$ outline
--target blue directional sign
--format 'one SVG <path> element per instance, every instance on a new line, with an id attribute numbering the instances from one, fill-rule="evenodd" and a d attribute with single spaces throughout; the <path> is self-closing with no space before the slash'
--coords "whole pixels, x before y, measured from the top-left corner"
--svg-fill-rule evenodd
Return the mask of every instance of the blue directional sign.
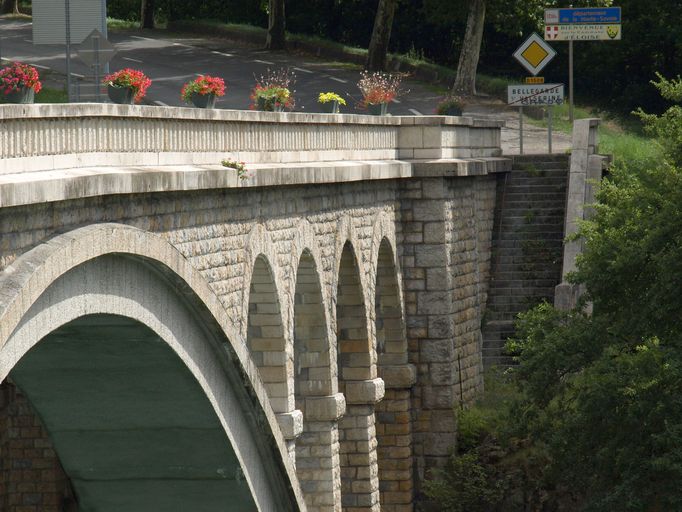
<path id="1" fill-rule="evenodd" d="M 558 24 L 621 24 L 621 7 L 606 7 L 604 8 L 566 8 L 558 9 Z"/>

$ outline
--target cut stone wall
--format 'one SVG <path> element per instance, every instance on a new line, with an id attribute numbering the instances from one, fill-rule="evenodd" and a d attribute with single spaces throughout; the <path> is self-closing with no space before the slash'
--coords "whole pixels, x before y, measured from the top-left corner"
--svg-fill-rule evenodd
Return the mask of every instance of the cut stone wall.
<path id="1" fill-rule="evenodd" d="M 454 408 L 462 401 L 468 404 L 482 389 L 480 328 L 482 311 L 487 287 L 481 280 L 489 275 L 491 239 L 495 200 L 495 177 L 451 180 L 436 178 L 401 181 L 402 261 L 409 356 L 417 371 L 416 384 L 412 391 L 413 441 L 417 480 L 425 479 L 429 468 L 443 465 L 455 442 L 455 423 Z"/>
<path id="2" fill-rule="evenodd" d="M 7 512 L 63 512 L 63 506 L 71 499 L 71 491 L 68 479 L 64 473 L 47 434 L 39 418 L 35 413 L 26 399 L 16 387 L 8 382 L 4 382 L 0 388 L 0 510 Z"/>
<path id="3" fill-rule="evenodd" d="M 108 106 L 2 108 L 0 112 L 0 138 L 0 275 L 11 273 L 11 267 L 21 255 L 63 233 L 102 222 L 125 225 L 166 241 L 205 281 L 220 302 L 221 313 L 238 335 L 229 342 L 249 348 L 275 414 L 309 512 L 412 511 L 415 494 L 430 468 L 443 465 L 455 439 L 454 407 L 474 399 L 482 389 L 480 324 L 488 288 L 492 226 L 495 201 L 495 173 L 507 170 L 509 162 L 499 156 L 499 125 L 495 123 L 429 117 L 371 119 L 367 116 L 307 117 L 303 114 L 204 112 Z M 254 176 L 240 181 L 233 172 L 216 165 L 228 147 L 232 157 L 248 159 Z"/>

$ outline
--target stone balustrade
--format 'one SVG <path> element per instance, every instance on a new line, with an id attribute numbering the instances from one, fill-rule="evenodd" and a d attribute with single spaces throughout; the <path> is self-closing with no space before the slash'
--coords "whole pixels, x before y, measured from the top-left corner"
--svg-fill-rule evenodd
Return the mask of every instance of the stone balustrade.
<path id="1" fill-rule="evenodd" d="M 0 174 L 97 166 L 194 165 L 216 164 L 227 157 L 253 164 L 407 159 L 482 158 L 500 156 L 500 122 L 460 117 L 429 116 L 385 117 L 345 114 L 341 115 L 193 109 L 189 108 L 100 104 L 55 104 L 51 105 L 0 105 Z"/>

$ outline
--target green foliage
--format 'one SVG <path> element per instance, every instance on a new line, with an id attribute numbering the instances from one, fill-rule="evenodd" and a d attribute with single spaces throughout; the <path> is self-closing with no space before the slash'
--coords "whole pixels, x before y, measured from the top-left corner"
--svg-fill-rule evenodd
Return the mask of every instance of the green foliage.
<path id="1" fill-rule="evenodd" d="M 663 115 L 659 116 L 645 113 L 641 108 L 634 113 L 642 119 L 646 126 L 647 132 L 657 137 L 661 143 L 667 155 L 675 165 L 682 166 L 682 107 L 676 105 L 669 108 Z M 657 73 L 658 81 L 651 82 L 660 92 L 665 99 L 676 102 L 682 102 L 682 79 L 678 76 L 676 79 L 670 80 L 665 79 L 660 73 Z"/>
<path id="2" fill-rule="evenodd" d="M 682 476 L 682 401 L 679 390 L 682 379 L 682 328 L 679 324 L 679 312 L 682 308 L 679 284 L 682 273 L 682 217 L 679 207 L 682 198 L 682 169 L 670 141 L 682 136 L 682 126 L 676 123 L 674 106 L 662 116 L 642 116 L 655 130 L 667 151 L 666 160 L 637 169 L 625 165 L 614 169 L 610 178 L 602 183 L 594 218 L 582 225 L 581 234 L 585 241 L 585 249 L 572 280 L 585 288 L 594 310 L 590 316 L 581 311 L 559 312 L 546 303 L 520 316 L 517 339 L 508 344 L 519 356 L 515 376 L 525 396 L 517 405 L 525 421 L 515 423 L 536 444 L 546 445 L 550 460 L 547 475 L 555 488 L 566 487 L 579 492 L 583 510 L 604 512 L 616 510 L 631 511 L 678 510 L 682 507 L 682 492 L 678 484 Z M 675 100 L 677 83 L 660 79 L 660 90 Z"/>
<path id="3" fill-rule="evenodd" d="M 481 403 L 460 416 L 461 439 L 451 462 L 440 475 L 440 482 L 427 488 L 445 510 L 523 511 L 527 510 L 608 512 L 619 511 L 652 512 L 682 510 L 682 361 L 681 284 L 682 276 L 682 166 L 672 142 L 682 136 L 682 126 L 677 125 L 676 106 L 661 116 L 645 116 L 666 149 L 663 159 L 637 167 L 618 165 L 600 187 L 594 217 L 580 226 L 585 247 L 571 280 L 586 291 L 582 305 L 573 311 L 558 311 L 546 302 L 519 316 L 516 337 L 508 343 L 508 349 L 517 355 L 518 363 L 511 371 L 507 399 L 491 408 Z M 659 78 L 659 89 L 670 99 L 679 100 L 679 80 L 669 81 Z M 470 483 L 457 483 L 468 474 L 474 475 Z M 487 387 L 487 394 L 499 394 L 499 388 Z M 588 300 L 591 304 L 591 314 L 584 310 Z"/>

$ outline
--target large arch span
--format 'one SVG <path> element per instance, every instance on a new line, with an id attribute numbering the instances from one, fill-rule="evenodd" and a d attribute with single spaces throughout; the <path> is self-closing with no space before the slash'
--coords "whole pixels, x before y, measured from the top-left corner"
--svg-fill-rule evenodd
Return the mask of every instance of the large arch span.
<path id="1" fill-rule="evenodd" d="M 175 510 L 256 510 L 267 511 L 304 510 L 298 483 L 283 440 L 256 369 L 240 336 L 227 322 L 220 303 L 203 279 L 170 244 L 161 238 L 127 226 L 100 223 L 58 236 L 26 253 L 0 275 L 0 379 L 13 378 L 29 398 L 49 431 L 55 448 L 85 510 L 143 510 L 147 512 Z M 197 494 L 196 480 L 210 482 Z"/>

